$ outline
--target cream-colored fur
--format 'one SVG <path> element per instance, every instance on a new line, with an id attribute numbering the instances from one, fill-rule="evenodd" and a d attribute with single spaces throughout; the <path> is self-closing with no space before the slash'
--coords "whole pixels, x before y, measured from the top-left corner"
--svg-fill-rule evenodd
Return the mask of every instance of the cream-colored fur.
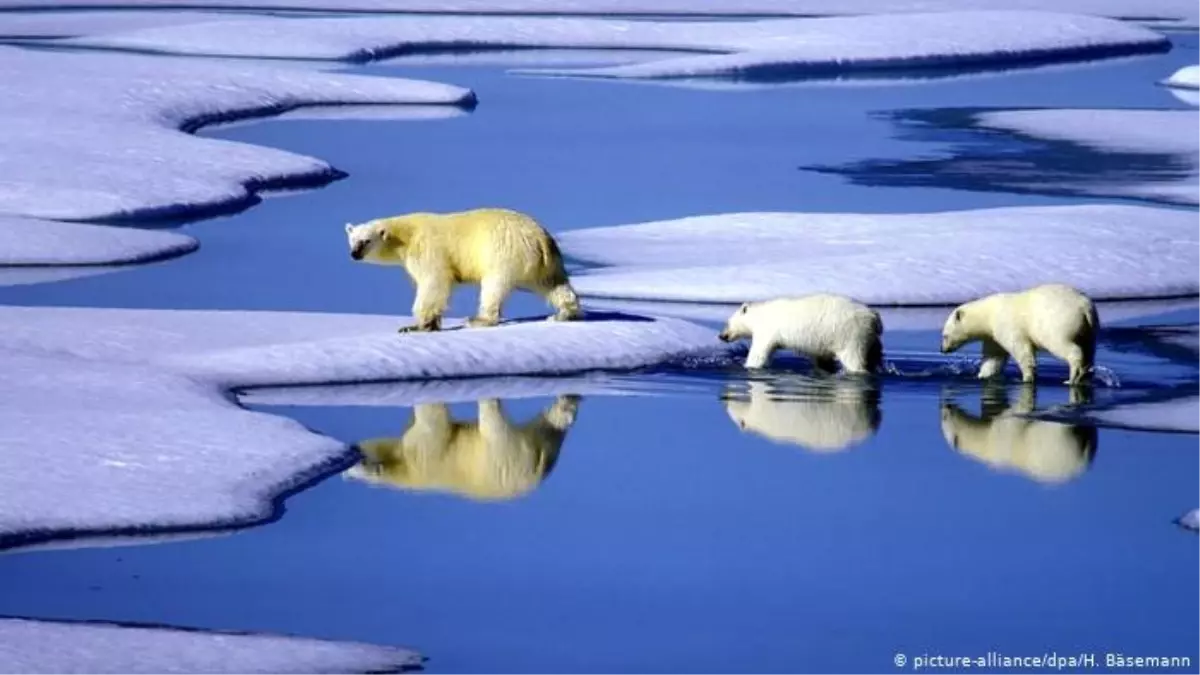
<path id="1" fill-rule="evenodd" d="M 1010 356 L 1016 360 L 1025 382 L 1032 382 L 1037 378 L 1036 352 L 1043 350 L 1066 362 L 1070 371 L 1066 384 L 1080 384 L 1090 379 L 1093 371 L 1096 340 L 1100 325 L 1095 305 L 1086 295 L 1071 287 L 1059 284 L 1046 284 L 1015 293 L 997 293 L 959 306 L 951 314 L 943 327 L 941 352 L 950 353 L 973 341 L 981 341 L 983 358 L 978 377 L 983 380 L 1001 374 Z"/>
<path id="2" fill-rule="evenodd" d="M 493 326 L 499 323 L 503 303 L 514 290 L 521 289 L 542 295 L 556 310 L 553 320 L 574 320 L 582 315 L 577 296 L 569 282 L 560 250 L 552 237 L 531 217 L 511 210 L 490 208 L 451 213 L 415 213 L 374 220 L 359 225 L 347 224 L 346 229 L 351 258 L 374 264 L 404 266 L 417 288 L 412 312 L 417 323 L 402 330 L 437 331 L 453 290 L 457 284 L 480 284 L 479 314 L 467 322 L 472 326 Z"/>
<path id="3" fill-rule="evenodd" d="M 746 396 L 731 390 L 722 395 L 727 413 L 743 432 L 749 432 L 776 442 L 794 445 L 818 452 L 837 452 L 863 443 L 875 434 L 881 422 L 878 391 L 850 380 L 831 378 L 806 387 L 800 392 L 782 392 L 776 387 L 764 382 L 750 382 Z"/>
<path id="4" fill-rule="evenodd" d="M 1042 483 L 1064 483 L 1087 471 L 1097 449 L 1098 436 L 1094 427 L 1039 420 L 1023 417 L 1034 410 L 1034 391 L 1032 385 L 1024 385 L 1017 405 L 1009 406 L 1005 400 L 979 417 L 971 416 L 954 403 L 946 401 L 941 404 L 941 425 L 943 436 L 950 447 L 995 469 L 1016 472 Z"/>
<path id="5" fill-rule="evenodd" d="M 482 501 L 507 500 L 526 494 L 538 486 L 551 473 L 567 431 L 574 423 L 580 399 L 576 396 L 561 396 L 533 420 L 523 424 L 513 424 L 505 414 L 499 401 L 492 399 L 479 401 L 478 421 L 454 421 L 446 404 L 424 404 L 415 406 L 413 416 L 402 437 L 371 439 L 358 444 L 365 460 L 345 472 L 348 477 L 410 490 L 444 492 Z"/>
<path id="6" fill-rule="evenodd" d="M 731 316 L 719 336 L 721 340 L 728 342 L 751 337 L 751 348 L 745 364 L 746 369 L 764 369 L 776 349 L 786 349 L 809 358 L 818 369 L 833 372 L 838 361 L 847 372 L 860 374 L 874 372 L 882 363 L 882 320 L 877 312 L 844 296 L 829 294 L 815 294 L 806 296 L 744 303 Z"/>

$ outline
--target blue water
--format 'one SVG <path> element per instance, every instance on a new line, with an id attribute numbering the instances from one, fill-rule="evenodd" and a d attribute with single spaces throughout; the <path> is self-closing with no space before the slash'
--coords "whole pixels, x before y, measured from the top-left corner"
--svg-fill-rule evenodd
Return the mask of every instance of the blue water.
<path id="1" fill-rule="evenodd" d="M 945 398 L 978 418 L 985 397 L 994 415 L 996 396 L 966 378 L 886 376 L 879 385 L 849 385 L 836 409 L 826 388 L 777 404 L 787 432 L 809 433 L 844 413 L 867 429 L 851 447 L 828 453 L 770 440 L 734 422 L 722 399 L 749 386 L 733 371 L 641 375 L 624 382 L 657 385 L 658 397 L 585 394 L 551 471 L 531 493 L 498 504 L 379 486 L 335 476 L 289 499 L 283 517 L 269 525 L 209 539 L 118 548 L 35 552 L 0 557 L 0 615 L 118 620 L 285 633 L 410 646 L 430 657 L 429 672 L 697 672 L 892 671 L 893 656 L 1071 653 L 1175 656 L 1200 664 L 1196 537 L 1170 521 L 1199 503 L 1197 436 L 1055 426 L 1031 448 L 1078 460 L 1070 478 L 1054 485 L 950 447 L 941 429 Z M 341 225 L 389 213 L 502 205 L 533 213 L 553 231 L 725 211 L 928 211 L 1001 205 L 1077 203 L 1090 200 L 1048 195 L 866 186 L 798 167 L 937 152 L 947 145 L 898 139 L 892 122 L 873 113 L 916 108 L 1066 106 L 1181 106 L 1153 82 L 1196 58 L 1196 41 L 1184 36 L 1171 54 L 1077 67 L 907 86 L 795 87 L 729 92 L 510 77 L 493 68 L 369 66 L 363 72 L 431 78 L 475 88 L 482 103 L 470 116 L 436 122 L 276 121 L 204 132 L 325 158 L 350 176 L 321 190 L 271 199 L 243 213 L 183 227 L 203 241 L 200 252 L 180 259 L 76 281 L 0 289 L 1 303 L 407 313 L 412 294 L 404 275 L 348 261 Z M 348 443 L 403 434 L 411 412 L 406 407 L 262 405 Z M 1158 358 L 1103 349 L 1099 358 L 1131 382 L 1196 382 L 1195 354 Z M 552 398 L 505 401 L 514 418 L 531 420 Z M 1047 384 L 1038 394 L 1042 408 L 1065 402 L 1063 388 Z M 545 311 L 536 300 L 521 298 L 507 312 Z M 450 405 L 459 419 L 475 418 L 475 402 Z M 463 292 L 452 311 L 469 312 L 472 293 Z M 936 341 L 934 334 L 909 334 L 904 344 Z M 1195 323 L 1194 309 L 1173 320 Z"/>

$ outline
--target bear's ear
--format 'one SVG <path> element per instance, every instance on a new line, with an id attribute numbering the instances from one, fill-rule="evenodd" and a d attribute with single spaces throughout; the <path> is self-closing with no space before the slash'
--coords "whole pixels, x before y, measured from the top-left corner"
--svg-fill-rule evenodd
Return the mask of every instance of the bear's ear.
<path id="1" fill-rule="evenodd" d="M 345 232 L 348 234 L 353 231 L 354 227 L 355 226 L 351 223 L 347 222 L 346 224 L 345 222 Z"/>
<path id="2" fill-rule="evenodd" d="M 963 314 L 961 309 L 956 309 L 954 313 L 953 318 L 955 322 L 961 322 Z"/>
<path id="3" fill-rule="evenodd" d="M 741 304 L 738 310 L 737 314 L 742 314 L 746 313 L 750 305 L 749 301 Z"/>

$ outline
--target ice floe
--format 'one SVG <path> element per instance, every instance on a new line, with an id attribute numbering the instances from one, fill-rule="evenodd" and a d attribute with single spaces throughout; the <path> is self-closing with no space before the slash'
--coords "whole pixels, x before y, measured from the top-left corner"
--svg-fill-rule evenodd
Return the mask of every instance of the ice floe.
<path id="1" fill-rule="evenodd" d="M 1146 197 L 1177 203 L 1194 205 L 1200 202 L 1200 115 L 1192 110 L 1047 109 L 1043 110 L 1010 110 L 980 113 L 976 118 L 979 127 L 1011 132 L 1030 138 L 1076 144 L 1097 152 L 1149 156 L 1158 155 L 1174 159 L 1173 165 L 1162 167 L 1160 180 L 1128 181 L 1117 180 L 1065 185 L 1083 194 Z"/>
<path id="2" fill-rule="evenodd" d="M 1200 291 L 1200 240 L 1194 212 L 1115 204 L 1051 207 L 1016 207 L 919 214 L 759 213 L 723 214 L 622 226 L 578 230 L 558 235 L 565 252 L 572 259 L 605 267 L 575 273 L 573 285 L 586 297 L 705 303 L 729 303 L 822 291 L 841 293 L 875 305 L 944 305 L 962 302 L 981 295 L 1052 281 L 1072 284 L 1098 299 L 1130 299 L 1197 295 Z"/>
<path id="3" fill-rule="evenodd" d="M 683 16 L 713 17 L 720 16 L 806 16 L 945 11 L 980 9 L 1040 10 L 1047 5 L 1043 0 L 804 0 L 709 0 L 700 4 L 684 0 L 256 0 L 249 2 L 242 0 L 125 0 L 119 6 L 130 8 L 212 8 L 249 11 L 280 10 L 333 12 L 404 12 L 420 14 L 606 15 Z M 1105 16 L 1155 24 L 1195 26 L 1200 16 L 1196 4 L 1187 0 L 1055 0 L 1054 7 L 1059 11 Z M 61 7 L 60 0 L 0 0 L 0 7 L 46 9 Z M 71 7 L 113 8 L 112 0 L 72 0 Z"/>
<path id="4" fill-rule="evenodd" d="M 144 10 L 125 9 L 116 11 L 98 9 L 90 11 L 0 11 L 0 37 L 7 39 L 43 39 L 73 37 L 102 33 L 217 20 L 228 17 L 227 13 L 211 11 L 154 10 L 148 8 Z"/>
<path id="5" fill-rule="evenodd" d="M 1194 106 L 1200 106 L 1200 66 L 1188 66 L 1177 71 L 1165 80 L 1161 82 L 1173 96 L 1184 103 Z"/>
<path id="6" fill-rule="evenodd" d="M 112 265 L 142 262 L 185 254 L 196 249 L 199 243 L 191 237 L 176 233 L 9 217 L 0 216 L 0 266 L 33 266 Z"/>
<path id="7" fill-rule="evenodd" d="M 62 44 L 194 55 L 321 59 L 363 61 L 412 53 L 522 48 L 653 49 L 694 52 L 698 54 L 599 68 L 547 70 L 538 72 L 620 78 L 751 77 L 805 76 L 824 77 L 857 70 L 901 70 L 1062 61 L 1168 50 L 1170 41 L 1154 31 L 1103 17 L 1031 11 L 965 11 L 955 12 L 746 21 L 649 21 L 575 18 L 454 16 L 235 20 L 158 27 L 65 40 Z"/>
<path id="8" fill-rule="evenodd" d="M 679 357 L 721 349 L 711 330 L 672 319 L 602 316 L 576 323 L 518 322 L 492 329 L 461 329 L 426 335 L 398 335 L 402 317 L 293 313 L 5 307 L 0 308 L 0 361 L 7 378 L 0 405 L 0 549 L 64 538 L 112 540 L 166 531 L 247 525 L 273 516 L 279 495 L 340 467 L 351 455 L 343 443 L 314 434 L 292 420 L 237 408 L 228 392 L 230 388 L 504 374 L 518 376 L 578 373 L 591 370 L 636 368 Z"/>
<path id="9" fill-rule="evenodd" d="M 0 213 L 64 220 L 90 220 L 194 215 L 253 203 L 256 188 L 330 181 L 338 172 L 323 161 L 274 149 L 195 136 L 187 132 L 207 122 L 280 112 L 306 105 L 369 104 L 467 105 L 474 99 L 470 90 L 432 82 L 317 72 L 296 68 L 149 58 L 143 56 L 53 52 L 0 47 L 0 69 L 15 74 L 0 81 L 0 116 L 7 130 L 0 142 Z"/>
<path id="10" fill-rule="evenodd" d="M 216 673 L 220 672 L 263 673 L 394 672 L 419 666 L 423 658 L 408 649 L 268 634 L 226 632 L 147 625 L 76 621 L 52 621 L 16 618 L 0 618 L 0 671 L 15 673 Z"/>

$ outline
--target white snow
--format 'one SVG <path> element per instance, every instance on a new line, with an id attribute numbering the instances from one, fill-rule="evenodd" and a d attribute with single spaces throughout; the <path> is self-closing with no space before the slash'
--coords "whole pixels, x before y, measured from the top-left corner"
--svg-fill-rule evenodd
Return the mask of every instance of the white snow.
<path id="1" fill-rule="evenodd" d="M 1179 517 L 1176 522 L 1183 528 L 1193 531 L 1200 531 L 1200 509 L 1194 509 Z"/>
<path id="2" fill-rule="evenodd" d="M 68 535 L 105 540 L 169 529 L 245 525 L 271 515 L 271 502 L 280 492 L 331 469 L 346 458 L 348 450 L 340 442 L 314 434 L 289 419 L 238 409 L 227 390 L 242 387 L 505 375 L 571 374 L 590 370 L 636 368 L 684 356 L 723 349 L 712 330 L 676 320 L 593 320 L 566 324 L 541 320 L 489 329 L 457 329 L 433 335 L 398 335 L 396 328 L 412 320 L 399 317 L 298 313 L 0 307 L 0 366 L 7 378 L 0 395 L 0 548 L 35 544 L 48 537 Z"/>
<path id="3" fill-rule="evenodd" d="M 9 618 L 0 620 L 0 671 L 14 673 L 277 673 L 390 672 L 421 665 L 421 656 L 407 649 L 268 634 L 242 633 L 98 622 L 54 621 Z"/>
<path id="4" fill-rule="evenodd" d="M 1045 207 L 1015 207 L 918 214 L 771 213 L 724 214 L 561 233 L 559 239 L 568 257 L 608 267 L 574 273 L 573 284 L 587 297 L 712 303 L 728 303 L 823 291 L 840 293 L 877 305 L 951 305 L 983 295 L 1053 281 L 1072 284 L 1097 299 L 1128 299 L 1195 295 L 1200 292 L 1200 240 L 1194 212 L 1115 204 Z"/>
<path id="5" fill-rule="evenodd" d="M 191 237 L 177 233 L 8 217 L 0 216 L 0 265 L 109 265 L 134 263 L 180 255 L 193 251 L 198 247 L 198 242 Z"/>
<path id="6" fill-rule="evenodd" d="M 1200 89 L 1200 65 L 1194 65 L 1182 68 L 1175 72 L 1163 82 L 1167 86 L 1190 89 Z"/>
<path id="7" fill-rule="evenodd" d="M 242 9 L 252 6 L 257 10 L 276 9 L 339 12 L 406 12 L 419 13 L 522 14 L 692 16 L 802 16 L 949 11 L 975 9 L 1040 10 L 1048 4 L 1043 0 L 803 0 L 709 0 L 699 3 L 688 0 L 253 0 L 136 0 L 122 0 L 120 7 L 164 8 L 171 7 Z M 1054 0 L 1056 10 L 1167 24 L 1196 25 L 1200 11 L 1191 0 Z M 39 8 L 61 8 L 62 0 L 0 0 L 0 7 Z M 72 7 L 113 7 L 113 0 L 71 0 Z"/>
<path id="8" fill-rule="evenodd" d="M 783 69 L 824 77 L 847 71 L 1014 64 L 1111 56 L 1168 49 L 1168 39 L 1154 31 L 1102 17 L 1027 11 L 957 12 L 746 21 L 660 21 L 529 17 L 462 17 L 456 16 L 229 20 L 152 28 L 65 40 L 72 45 L 200 55 L 349 60 L 366 60 L 431 50 L 517 48 L 658 49 L 710 53 L 600 68 L 543 70 L 547 73 L 640 78 L 683 77 L 741 74 L 771 74 Z"/>
<path id="9" fill-rule="evenodd" d="M 1187 66 L 1177 71 L 1161 82 L 1176 99 L 1193 106 L 1200 106 L 1200 66 Z"/>
<path id="10" fill-rule="evenodd" d="M 97 10 L 93 11 L 33 11 L 29 12 L 7 11 L 0 12 L 0 36 L 9 39 L 38 39 L 72 37 L 101 33 L 216 20 L 228 17 L 228 13 L 168 10 L 130 10 L 110 11 Z"/>
<path id="11" fill-rule="evenodd" d="M 1126 182 L 1116 179 L 1098 183 L 1090 182 L 1065 186 L 1089 194 L 1156 198 L 1176 203 L 1194 205 L 1200 202 L 1200 112 L 1187 110 L 1061 109 L 1040 109 L 1036 110 L 1011 110 L 982 113 L 976 117 L 976 126 L 1012 132 L 1034 138 L 1072 143 L 1102 152 L 1130 153 L 1170 156 L 1176 165 L 1163 168 L 1162 177 L 1152 182 Z"/>
<path id="12" fill-rule="evenodd" d="M 0 117 L 5 123 L 5 135 L 0 136 L 0 213 L 61 220 L 82 220 L 183 215 L 251 203 L 253 187 L 329 179 L 334 170 L 323 161 L 274 149 L 194 136 L 181 130 L 210 120 L 266 114 L 312 104 L 459 104 L 473 99 L 469 90 L 436 83 L 320 72 L 294 68 L 89 53 L 69 53 L 0 48 L 0 70 L 21 75 L 0 79 Z"/>

